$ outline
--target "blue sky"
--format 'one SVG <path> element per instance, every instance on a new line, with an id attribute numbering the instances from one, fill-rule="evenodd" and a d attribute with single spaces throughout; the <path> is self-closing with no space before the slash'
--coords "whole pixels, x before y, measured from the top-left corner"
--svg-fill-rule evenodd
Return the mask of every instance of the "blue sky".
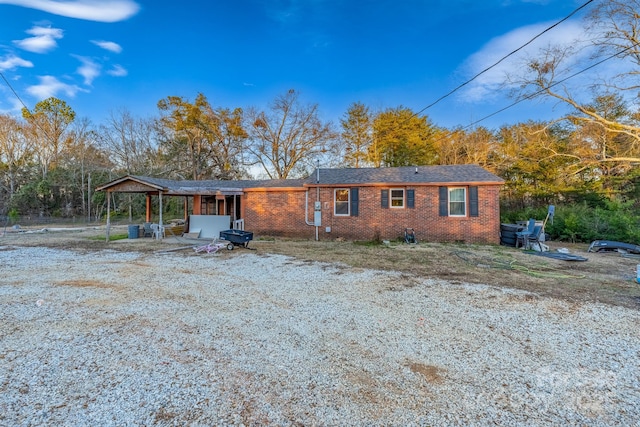
<path id="1" fill-rule="evenodd" d="M 274 98 L 292 88 L 300 92 L 304 104 L 318 104 L 321 116 L 337 123 L 352 102 L 362 102 L 375 111 L 404 106 L 417 112 L 580 6 L 585 1 L 557 0 L 259 0 L 215 1 L 119 0 L 0 0 L 0 71 L 9 84 L 0 79 L 0 112 L 18 115 L 21 107 L 14 90 L 29 108 L 51 95 L 66 101 L 80 117 L 87 117 L 95 124 L 105 123 L 110 114 L 125 109 L 142 118 L 157 115 L 157 102 L 168 96 L 180 96 L 192 101 L 202 92 L 214 107 L 256 107 L 264 110 Z M 513 102 L 500 88 L 505 72 L 513 72 L 523 65 L 521 52 L 424 112 L 436 125 L 448 127 L 465 126 Z M 503 124 L 558 117 L 561 113 L 556 104 L 533 101 L 521 104 L 478 124 L 494 129 Z M 586 8 L 538 40 L 529 48 L 534 49 L 552 42 L 568 42 L 581 36 L 581 20 L 590 8 Z"/>

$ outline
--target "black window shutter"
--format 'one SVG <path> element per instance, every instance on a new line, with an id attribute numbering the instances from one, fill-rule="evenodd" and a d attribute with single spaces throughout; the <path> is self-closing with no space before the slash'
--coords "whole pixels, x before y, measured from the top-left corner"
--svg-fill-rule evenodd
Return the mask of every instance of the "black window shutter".
<path id="1" fill-rule="evenodd" d="M 448 188 L 446 187 L 439 187 L 439 216 L 448 216 Z"/>
<path id="2" fill-rule="evenodd" d="M 381 207 L 384 208 L 388 208 L 389 206 L 389 190 L 381 190 Z"/>
<path id="3" fill-rule="evenodd" d="M 359 214 L 359 189 L 357 188 L 351 188 L 351 216 L 358 216 Z"/>
<path id="4" fill-rule="evenodd" d="M 414 208 L 415 206 L 415 190 L 411 189 L 408 189 L 407 192 L 407 208 Z"/>
<path id="5" fill-rule="evenodd" d="M 470 216 L 473 217 L 478 217 L 479 215 L 478 187 L 476 186 L 472 186 L 470 187 L 469 188 L 469 204 L 470 204 L 469 208 Z"/>

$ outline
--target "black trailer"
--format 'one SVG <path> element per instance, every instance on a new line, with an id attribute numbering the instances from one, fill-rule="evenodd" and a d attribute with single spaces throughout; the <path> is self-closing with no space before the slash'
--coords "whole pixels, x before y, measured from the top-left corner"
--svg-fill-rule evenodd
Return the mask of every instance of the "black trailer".
<path id="1" fill-rule="evenodd" d="M 253 233 L 241 230 L 230 229 L 232 230 L 220 231 L 220 239 L 228 241 L 227 248 L 229 250 L 233 250 L 235 246 L 242 246 L 247 248 L 249 243 L 253 238 Z"/>
<path id="2" fill-rule="evenodd" d="M 633 244 L 615 241 L 599 240 L 594 240 L 590 245 L 587 252 L 608 252 L 613 251 L 617 252 L 624 253 L 640 254 L 640 246 Z"/>

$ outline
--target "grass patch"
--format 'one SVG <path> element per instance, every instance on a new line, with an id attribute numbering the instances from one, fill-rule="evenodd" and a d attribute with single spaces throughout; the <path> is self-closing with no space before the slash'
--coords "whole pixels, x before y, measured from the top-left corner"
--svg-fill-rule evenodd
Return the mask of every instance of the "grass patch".
<path id="1" fill-rule="evenodd" d="M 324 262 L 338 262 L 357 268 L 370 268 L 378 270 L 397 271 L 418 277 L 441 279 L 453 283 L 478 283 L 494 286 L 520 289 L 573 302 L 592 301 L 640 309 L 640 288 L 633 280 L 637 262 L 614 254 L 586 253 L 587 245 L 570 245 L 572 253 L 585 255 L 589 262 L 571 262 L 535 256 L 513 247 L 456 243 L 437 243 L 405 244 L 392 241 L 388 247 L 375 239 L 370 241 L 298 241 L 282 239 L 264 248 L 264 252 L 277 253 L 305 260 Z"/>
<path id="2" fill-rule="evenodd" d="M 129 234 L 125 233 L 121 233 L 119 234 L 111 234 L 109 238 L 109 241 L 114 241 L 127 239 Z M 100 236 L 95 236 L 89 237 L 89 240 L 100 241 L 105 241 L 106 239 L 106 235 L 101 235 L 103 236 L 98 235 Z"/>
<path id="3" fill-rule="evenodd" d="M 374 240 L 370 240 L 368 241 L 353 241 L 353 244 L 359 246 L 372 247 L 376 247 L 383 246 L 381 241 Z"/>

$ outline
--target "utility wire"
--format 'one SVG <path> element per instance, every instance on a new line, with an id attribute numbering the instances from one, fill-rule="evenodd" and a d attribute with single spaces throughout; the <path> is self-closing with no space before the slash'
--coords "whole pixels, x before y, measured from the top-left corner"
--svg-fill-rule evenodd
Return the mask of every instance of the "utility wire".
<path id="1" fill-rule="evenodd" d="M 29 110 L 25 103 L 23 101 L 9 82 L 6 78 L 2 72 L 0 72 L 0 77 L 2 77 L 2 78 L 14 95 L 23 106 L 28 110 Z"/>
<path id="2" fill-rule="evenodd" d="M 560 80 L 542 88 L 517 100 L 510 104 L 473 122 L 466 126 L 445 133 L 445 135 L 441 136 L 434 141 L 437 142 L 441 141 L 453 135 L 458 131 L 462 130 L 463 131 L 473 127 L 479 123 L 504 111 L 526 100 L 532 99 L 548 90 L 561 84 L 585 72 L 634 48 L 640 46 L 640 41 L 595 63 Z"/>
<path id="3" fill-rule="evenodd" d="M 525 43 L 516 49 L 501 58 L 496 62 L 478 73 L 468 80 L 459 85 L 444 95 L 440 97 L 433 102 L 417 112 L 413 113 L 407 120 L 407 122 L 412 118 L 417 117 L 422 113 L 467 85 L 472 82 L 480 76 L 498 65 L 506 59 L 523 49 L 545 33 L 551 30 L 567 20 L 594 1 L 595 0 L 589 0 L 574 10 L 568 15 L 552 25 L 548 27 L 533 37 Z M 537 93 L 519 100 L 508 106 L 486 116 L 479 120 L 474 121 L 473 123 L 462 128 L 464 130 L 478 123 L 502 112 L 516 105 L 526 99 L 529 99 L 543 91 L 544 89 Z"/>
<path id="4" fill-rule="evenodd" d="M 477 120 L 463 127 L 455 129 L 454 131 L 449 131 L 443 136 L 436 139 L 436 142 L 443 140 L 453 135 L 456 131 L 469 129 L 481 122 L 500 113 L 505 111 L 526 100 L 529 100 L 563 83 L 608 61 L 621 55 L 630 50 L 640 46 L 640 42 L 637 42 L 594 63 L 564 78 L 523 97 L 504 107 Z"/>
<path id="5" fill-rule="evenodd" d="M 464 127 L 460 128 L 460 130 L 465 130 L 472 127 L 481 122 L 506 110 L 513 107 L 523 101 L 531 99 L 545 92 L 550 89 L 563 83 L 583 73 L 632 49 L 640 45 L 640 41 L 595 63 L 560 80 L 548 86 L 546 86 L 531 94 L 527 95 L 508 105 L 475 121 Z"/>
<path id="6" fill-rule="evenodd" d="M 31 111 L 20 97 L 12 86 L 6 78 L 2 72 L 0 72 L 0 76 L 18 100 L 29 113 Z M 41 130 L 45 136 L 45 137 L 51 141 L 53 141 L 53 138 L 51 138 L 45 129 L 38 122 L 38 120 L 34 120 L 33 122 L 37 128 Z"/>
<path id="7" fill-rule="evenodd" d="M 455 88 L 414 114 L 415 117 L 435 105 L 444 99 L 448 97 L 480 76 L 498 65 L 506 59 L 524 48 L 541 36 L 570 18 L 582 9 L 594 1 L 595 0 L 589 0 L 583 4 L 568 15 L 536 35 L 524 44 L 501 58 L 496 62 L 478 73 L 468 80 L 459 85 Z"/>

